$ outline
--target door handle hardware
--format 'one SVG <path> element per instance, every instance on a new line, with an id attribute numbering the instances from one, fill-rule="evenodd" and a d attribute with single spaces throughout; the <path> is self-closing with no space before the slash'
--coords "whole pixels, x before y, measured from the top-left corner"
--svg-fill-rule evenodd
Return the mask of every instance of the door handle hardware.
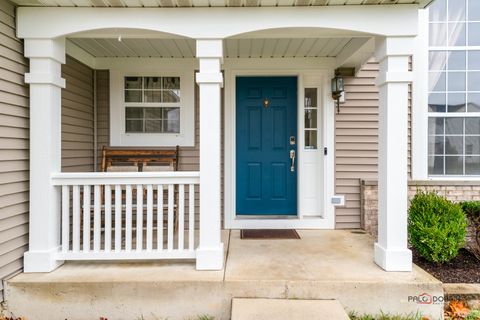
<path id="1" fill-rule="evenodd" d="M 291 171 L 292 173 L 295 172 L 295 160 L 296 154 L 295 150 L 291 149 L 293 150 L 290 150 L 291 167 Z"/>

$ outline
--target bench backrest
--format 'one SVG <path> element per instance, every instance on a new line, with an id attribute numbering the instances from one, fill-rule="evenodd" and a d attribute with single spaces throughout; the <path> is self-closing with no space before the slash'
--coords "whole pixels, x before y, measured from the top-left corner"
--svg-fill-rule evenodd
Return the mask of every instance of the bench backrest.
<path id="1" fill-rule="evenodd" d="M 172 168 L 174 172 L 178 170 L 179 147 L 178 146 L 174 149 L 144 149 L 103 147 L 102 154 L 102 171 L 106 172 L 109 168 L 117 166 L 128 166 L 137 167 L 138 171 L 143 171 L 143 168 L 149 166 L 168 166 Z"/>

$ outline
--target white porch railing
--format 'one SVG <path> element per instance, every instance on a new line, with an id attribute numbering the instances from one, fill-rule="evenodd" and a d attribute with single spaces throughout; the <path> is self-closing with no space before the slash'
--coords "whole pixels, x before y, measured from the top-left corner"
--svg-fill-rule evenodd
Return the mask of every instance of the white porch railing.
<path id="1" fill-rule="evenodd" d="M 58 260 L 121 260 L 144 259 L 192 259 L 196 257 L 195 248 L 195 191 L 199 181 L 199 172 L 176 172 L 142 173 L 60 173 L 52 176 L 53 185 L 61 187 L 61 250 L 58 254 Z"/>

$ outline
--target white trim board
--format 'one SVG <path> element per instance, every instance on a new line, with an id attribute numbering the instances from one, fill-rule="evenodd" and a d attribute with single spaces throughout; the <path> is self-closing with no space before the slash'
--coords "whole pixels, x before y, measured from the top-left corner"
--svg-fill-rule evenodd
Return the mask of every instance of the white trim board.
<path id="1" fill-rule="evenodd" d="M 334 229 L 335 212 L 334 207 L 329 200 L 334 196 L 334 110 L 333 100 L 329 98 L 329 81 L 334 72 L 335 59 L 316 59 L 316 65 L 310 65 L 306 59 L 282 59 L 283 64 L 271 63 L 270 59 L 251 59 L 247 61 L 230 59 L 225 61 L 225 123 L 224 127 L 225 143 L 225 154 L 224 213 L 225 217 L 224 222 L 226 229 L 250 228 L 254 229 L 265 228 Z M 236 124 L 235 115 L 235 80 L 237 76 L 298 76 L 298 130 L 297 135 L 299 158 L 299 165 L 305 150 L 303 150 L 303 90 L 304 86 L 319 88 L 320 111 L 322 120 L 319 129 L 323 129 L 319 135 L 318 148 L 317 152 L 321 154 L 323 164 L 321 174 L 323 185 L 317 194 L 322 203 L 322 209 L 314 215 L 312 214 L 306 215 L 302 213 L 301 195 L 305 177 L 300 166 L 298 178 L 298 202 L 299 213 L 297 217 L 273 219 L 240 217 L 236 217 L 235 200 L 236 196 L 235 192 L 236 180 L 235 154 L 236 150 L 235 141 Z M 327 157 L 323 155 L 323 147 L 327 147 L 329 151 Z"/>

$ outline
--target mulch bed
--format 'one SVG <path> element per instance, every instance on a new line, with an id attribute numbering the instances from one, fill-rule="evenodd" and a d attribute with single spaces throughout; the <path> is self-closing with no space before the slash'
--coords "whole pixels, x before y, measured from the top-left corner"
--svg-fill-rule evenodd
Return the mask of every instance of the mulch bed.
<path id="1" fill-rule="evenodd" d="M 413 262 L 420 267 L 444 283 L 480 283 L 480 261 L 472 254 L 465 249 L 461 249 L 457 257 L 451 262 L 440 265 L 428 261 L 423 258 L 413 249 Z"/>

